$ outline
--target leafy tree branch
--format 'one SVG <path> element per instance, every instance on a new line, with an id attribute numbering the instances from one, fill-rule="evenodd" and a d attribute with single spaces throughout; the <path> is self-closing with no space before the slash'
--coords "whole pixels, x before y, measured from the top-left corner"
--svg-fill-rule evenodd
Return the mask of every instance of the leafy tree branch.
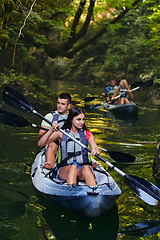
<path id="1" fill-rule="evenodd" d="M 97 33 L 93 36 L 88 39 L 87 40 L 80 43 L 76 46 L 74 48 L 74 45 L 78 40 L 86 35 L 91 19 L 94 7 L 94 1 L 90 0 L 90 4 L 88 8 L 88 13 L 86 17 L 86 19 L 83 25 L 77 34 L 76 33 L 76 29 L 78 25 L 79 19 L 81 15 L 86 1 L 82 1 L 81 4 L 78 9 L 73 22 L 70 35 L 67 41 L 59 48 L 55 47 L 54 44 L 50 43 L 49 46 L 45 46 L 45 49 L 47 53 L 50 57 L 61 56 L 65 56 L 69 58 L 71 58 L 78 52 L 86 47 L 92 43 L 100 37 L 107 32 L 107 27 L 114 24 L 118 22 L 132 9 L 138 5 L 141 1 L 142 0 L 137 0 L 132 4 L 131 8 L 123 8 L 122 12 L 109 23 L 106 24 L 104 28 L 103 28 Z M 73 47 L 72 51 L 69 50 Z"/>

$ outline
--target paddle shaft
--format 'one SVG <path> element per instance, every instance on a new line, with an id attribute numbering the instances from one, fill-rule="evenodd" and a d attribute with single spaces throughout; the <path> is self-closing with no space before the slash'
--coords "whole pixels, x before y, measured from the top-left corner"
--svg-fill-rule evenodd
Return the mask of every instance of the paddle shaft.
<path id="1" fill-rule="evenodd" d="M 95 158 L 96 157 L 102 161 L 106 164 L 111 168 L 121 175 L 128 181 L 129 181 L 129 184 L 126 183 L 134 193 L 136 193 L 144 202 L 143 196 L 138 195 L 135 190 L 135 185 L 146 193 L 151 196 L 155 199 L 159 201 L 160 201 L 160 200 L 159 196 L 154 193 L 154 192 L 149 189 L 143 184 L 136 180 L 131 176 L 126 174 L 122 171 L 110 163 L 106 161 L 97 154 L 95 154 Z M 44 120 L 51 125 L 53 124 L 47 119 L 40 114 L 30 106 L 29 106 L 22 101 L 18 99 L 14 96 L 6 91 L 6 95 L 7 94 L 13 99 L 28 110 Z M 91 150 L 82 143 L 77 140 L 73 137 L 58 127 L 57 126 L 57 130 L 58 130 L 67 136 L 78 144 L 84 148 L 89 152 L 91 152 Z M 130 181 L 133 184 L 131 185 L 130 186 Z"/>
<path id="2" fill-rule="evenodd" d="M 38 126 L 36 124 L 29 122 L 25 119 L 24 118 L 25 122 L 25 125 L 21 126 L 24 127 L 28 126 L 28 125 L 33 127 L 36 128 L 41 129 L 45 131 L 48 131 L 48 129 Z M 23 121 L 21 120 L 15 120 L 14 118 L 4 115 L 1 113 L 0 112 L 0 117 L 2 117 L 2 118 L 11 120 L 13 122 L 20 123 Z"/>
<path id="3" fill-rule="evenodd" d="M 100 159 L 100 160 L 106 164 L 114 170 L 125 178 L 127 179 L 138 187 L 139 187 L 144 191 L 157 200 L 160 201 L 160 197 L 155 194 L 154 192 L 147 188 L 142 184 L 136 180 L 131 177 L 130 175 L 126 174 L 122 171 L 113 165 L 102 158 L 98 155 L 96 154 L 95 156 Z"/>
<path id="4" fill-rule="evenodd" d="M 24 127 L 31 126 L 36 128 L 41 129 L 45 131 L 48 131 L 49 128 L 38 126 L 37 125 L 30 122 L 24 118 L 14 113 L 5 110 L 1 110 L 0 108 L 0 122 L 7 125 L 17 127 Z M 110 157 L 116 161 L 123 162 L 133 162 L 135 159 L 135 157 L 131 155 L 125 153 L 119 152 L 110 151 L 102 148 L 99 149 L 109 154 Z"/>
<path id="5" fill-rule="evenodd" d="M 136 87 L 131 90 L 131 92 L 132 92 L 139 89 L 140 88 L 144 87 L 146 85 L 147 86 L 148 85 L 152 85 L 153 84 L 153 80 L 148 80 L 150 81 L 145 82 L 139 86 Z M 114 98 L 115 99 L 116 99 L 120 97 L 122 95 L 119 95 Z"/>
<path id="6" fill-rule="evenodd" d="M 100 98 L 102 96 L 91 96 L 93 97 L 88 97 L 84 98 L 85 103 L 86 102 L 89 102 L 97 98 Z"/>
<path id="7" fill-rule="evenodd" d="M 140 87 L 141 86 L 137 87 L 131 90 L 131 92 L 132 92 L 140 88 Z M 120 97 L 122 95 L 119 95 L 115 97 L 114 100 Z"/>
<path id="8" fill-rule="evenodd" d="M 120 95 L 116 96 L 112 101 L 111 99 L 106 102 L 108 102 L 113 101 L 120 97 L 122 95 Z M 137 87 L 133 89 L 132 88 L 131 92 L 136 90 L 140 88 L 141 87 Z M 99 106 L 100 108 L 102 104 L 100 104 Z"/>
<path id="9" fill-rule="evenodd" d="M 36 111 L 36 110 L 31 107 L 33 106 L 30 106 L 14 96 L 8 92 L 6 91 L 5 93 L 10 97 L 16 101 L 18 103 L 24 107 L 32 113 L 36 115 L 45 121 L 49 124 L 52 125 L 52 122 L 51 122 L 43 116 Z M 82 147 L 86 149 L 89 152 L 91 152 L 91 149 L 90 149 L 73 137 L 67 133 L 63 130 L 58 127 L 57 128 L 58 130 L 65 135 L 74 141 Z M 124 173 L 120 170 L 114 167 L 113 165 L 108 162 L 107 162 L 102 158 L 98 155 L 96 154 L 95 156 L 107 164 L 109 167 L 114 168 L 115 168 L 116 171 L 117 169 L 117 173 L 118 172 L 123 176 L 126 174 Z"/>
<path id="10" fill-rule="evenodd" d="M 160 199 L 156 194 L 155 195 L 153 191 L 149 191 L 151 190 L 147 188 L 142 184 L 136 180 L 131 177 L 130 175 L 126 174 L 122 171 L 113 165 L 102 158 L 98 155 L 96 154 L 95 156 L 98 158 L 114 170 L 125 178 L 132 182 L 134 184 L 138 187 L 139 187 L 150 195 L 154 198 L 158 200 L 159 202 L 160 200 Z"/>
<path id="11" fill-rule="evenodd" d="M 99 149 L 107 153 L 109 151 L 103 148 L 99 147 Z"/>
<path id="12" fill-rule="evenodd" d="M 17 102 L 24 107 L 34 114 L 36 115 L 45 121 L 49 124 L 52 125 L 52 122 L 51 122 L 46 118 L 40 114 L 34 109 L 30 106 L 29 107 L 26 103 L 22 102 L 22 101 L 11 94 L 7 92 L 6 93 L 6 94 Z M 86 149 L 90 152 L 92 151 L 83 144 L 67 133 L 63 130 L 58 127 L 57 128 L 58 130 L 65 135 L 74 141 L 81 146 Z"/>

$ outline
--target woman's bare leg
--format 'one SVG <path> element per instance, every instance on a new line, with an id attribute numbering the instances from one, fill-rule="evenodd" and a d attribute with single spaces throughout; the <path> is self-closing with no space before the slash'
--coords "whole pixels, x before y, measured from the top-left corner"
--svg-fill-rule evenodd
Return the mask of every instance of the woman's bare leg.
<path id="1" fill-rule="evenodd" d="M 90 167 L 91 166 L 86 165 L 84 165 L 79 169 L 78 174 L 78 178 L 83 181 L 84 179 L 86 183 L 88 186 L 96 186 L 96 183 L 95 178 Z"/>
<path id="2" fill-rule="evenodd" d="M 76 165 L 68 165 L 70 166 L 65 166 L 60 169 L 59 172 L 59 179 L 66 180 L 68 185 L 72 185 L 73 183 L 76 184 L 77 180 L 78 170 Z"/>
<path id="3" fill-rule="evenodd" d="M 129 103 L 129 101 L 126 97 L 124 100 L 125 103 Z"/>
<path id="4" fill-rule="evenodd" d="M 124 98 L 119 99 L 121 100 L 121 103 L 119 104 L 124 104 L 125 100 L 124 102 Z"/>
<path id="5" fill-rule="evenodd" d="M 120 99 L 116 101 L 115 105 L 117 105 L 121 104 L 121 99 Z"/>

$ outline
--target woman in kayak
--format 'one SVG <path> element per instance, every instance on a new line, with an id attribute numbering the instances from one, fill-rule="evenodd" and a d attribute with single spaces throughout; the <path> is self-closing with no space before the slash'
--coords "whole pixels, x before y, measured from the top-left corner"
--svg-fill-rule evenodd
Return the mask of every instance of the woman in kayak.
<path id="1" fill-rule="evenodd" d="M 115 102 L 115 106 L 116 105 L 122 104 L 129 103 L 129 99 L 128 101 L 127 96 L 128 95 L 133 99 L 134 97 L 130 89 L 129 88 L 127 81 L 128 80 L 122 79 L 120 82 L 119 86 L 115 91 L 111 99 L 112 99 L 113 101 L 117 94 L 119 96 L 118 100 Z"/>
<path id="2" fill-rule="evenodd" d="M 95 186 L 96 184 L 95 178 L 92 172 L 92 167 L 96 167 L 98 163 L 93 162 L 91 168 L 91 162 L 90 155 L 94 156 L 96 154 L 100 154 L 99 149 L 95 142 L 93 134 L 86 128 L 85 121 L 85 115 L 82 109 L 78 107 L 73 107 L 69 112 L 69 114 L 65 124 L 63 126 L 64 131 L 72 136 L 82 143 L 88 148 L 88 142 L 91 148 L 91 152 L 89 155 L 87 150 L 72 140 L 64 134 L 57 130 L 58 124 L 54 122 L 48 132 L 43 135 L 39 140 L 38 145 L 42 147 L 51 142 L 58 140 L 59 142 L 59 147 L 57 163 L 58 169 L 58 175 L 59 179 L 67 181 L 68 185 L 77 184 L 77 176 L 80 181 L 85 181 L 88 186 Z"/>

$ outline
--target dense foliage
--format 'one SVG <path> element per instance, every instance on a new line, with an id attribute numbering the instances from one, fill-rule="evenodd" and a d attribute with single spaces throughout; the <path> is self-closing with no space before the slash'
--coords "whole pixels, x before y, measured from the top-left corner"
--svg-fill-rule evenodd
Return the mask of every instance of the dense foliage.
<path id="1" fill-rule="evenodd" d="M 137 76 L 142 73 L 154 72 L 158 79 L 160 71 L 159 64 L 160 52 L 159 19 L 158 17 L 160 10 L 159 2 L 150 0 L 143 1 L 139 0 L 134 1 L 130 0 L 125 1 L 119 0 L 113 2 L 105 0 L 94 1 L 92 0 L 72 1 L 68 0 L 49 0 L 33 1 L 2 0 L 2 6 L 0 12 L 0 22 L 1 26 L 0 33 L 0 60 L 1 58 L 0 70 L 2 73 L 4 68 L 10 69 L 13 68 L 17 71 L 27 74 L 36 74 L 35 69 L 37 63 L 37 69 L 44 69 L 48 58 L 53 59 L 57 57 L 75 58 L 79 52 L 77 61 L 85 60 L 93 56 L 93 67 L 97 66 L 113 75 L 115 74 L 126 77 L 129 75 Z"/>
<path id="2" fill-rule="evenodd" d="M 5 70 L 5 72 L 0 74 L 0 95 L 2 96 L 3 91 L 6 86 L 8 86 L 12 87 L 16 89 L 29 99 L 34 105 L 38 107 L 39 106 L 43 107 L 50 106 L 53 108 L 56 104 L 57 99 L 57 95 L 54 93 L 49 89 L 48 89 L 46 85 L 44 85 L 44 80 L 38 78 L 34 75 L 27 76 L 23 76 L 20 72 L 20 74 L 16 74 L 14 70 L 9 71 Z"/>
<path id="3" fill-rule="evenodd" d="M 151 30 L 148 26 L 149 22 L 149 18 L 153 16 L 152 14 L 148 15 L 151 10 L 149 10 L 146 5 L 142 5 L 134 11 L 129 12 L 121 21 L 121 23 L 109 27 L 109 31 L 101 37 L 98 41 L 94 42 L 91 46 L 82 51 L 78 57 L 77 61 L 84 61 L 84 56 L 86 55 L 94 58 L 92 60 L 92 65 L 97 66 L 103 71 L 107 74 L 111 73 L 111 76 L 123 78 L 135 78 L 139 77 L 143 73 L 147 74 L 152 73 L 158 78 L 160 73 L 159 60 L 160 60 L 159 51 L 158 34 L 156 40 Z"/>

